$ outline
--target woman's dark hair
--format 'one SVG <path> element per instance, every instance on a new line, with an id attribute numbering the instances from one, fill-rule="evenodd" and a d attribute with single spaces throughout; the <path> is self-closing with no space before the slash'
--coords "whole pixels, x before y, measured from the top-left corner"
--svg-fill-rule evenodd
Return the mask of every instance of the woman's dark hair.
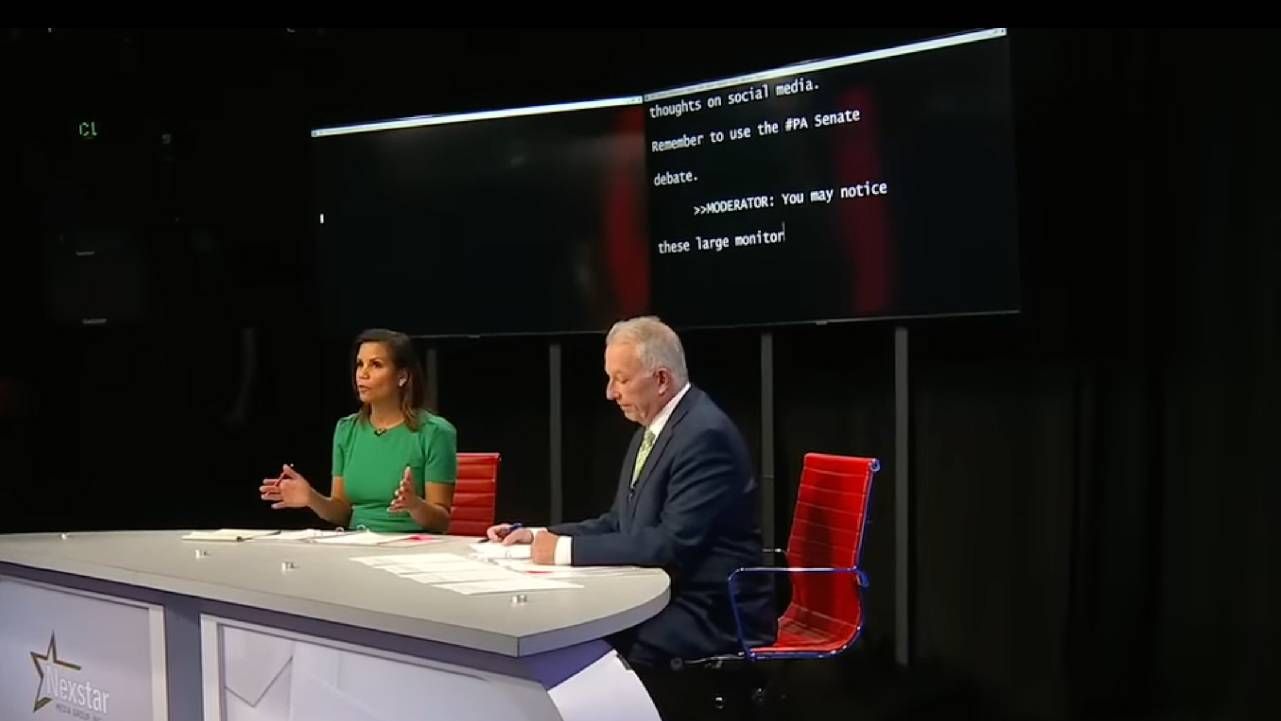
<path id="1" fill-rule="evenodd" d="M 419 361 L 411 339 L 405 334 L 386 329 L 368 329 L 359 334 L 355 340 L 352 350 L 353 363 L 359 352 L 360 346 L 365 343 L 381 343 L 388 351 L 395 370 L 402 371 L 406 373 L 406 383 L 398 388 L 400 395 L 400 408 L 406 425 L 410 430 L 417 431 L 421 421 L 419 416 L 420 410 L 428 410 L 426 391 L 425 374 Z M 371 410 L 369 404 L 363 403 L 359 412 L 360 417 L 364 422 L 369 423 Z M 353 392 L 356 391 L 354 374 L 352 375 Z"/>

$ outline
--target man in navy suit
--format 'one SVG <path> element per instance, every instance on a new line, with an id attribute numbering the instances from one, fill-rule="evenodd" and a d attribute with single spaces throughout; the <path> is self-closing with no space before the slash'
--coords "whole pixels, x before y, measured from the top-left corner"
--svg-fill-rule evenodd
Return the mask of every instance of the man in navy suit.
<path id="1" fill-rule="evenodd" d="M 514 529 L 506 523 L 489 528 L 489 539 L 507 544 L 532 542 L 532 559 L 537 563 L 575 565 L 633 565 L 664 568 L 672 578 L 671 601 L 661 613 L 613 640 L 623 654 L 637 667 L 664 667 L 673 659 L 695 659 L 739 650 L 726 579 L 737 568 L 760 565 L 762 544 L 758 522 L 759 490 L 745 442 L 732 421 L 705 393 L 689 383 L 683 348 L 675 331 L 654 317 L 642 317 L 617 323 L 607 336 L 605 353 L 606 395 L 628 419 L 640 425 L 623 460 L 613 507 L 599 518 L 542 529 Z M 760 583 L 739 583 L 738 596 L 740 615 L 750 646 L 772 643 L 776 631 L 770 586 Z"/>

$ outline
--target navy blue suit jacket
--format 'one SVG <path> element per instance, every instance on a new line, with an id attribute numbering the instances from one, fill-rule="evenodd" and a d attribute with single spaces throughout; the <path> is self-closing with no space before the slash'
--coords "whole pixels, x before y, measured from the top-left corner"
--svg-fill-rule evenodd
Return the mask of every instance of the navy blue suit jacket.
<path id="1" fill-rule="evenodd" d="M 597 519 L 550 527 L 552 532 L 573 537 L 572 558 L 573 565 L 632 565 L 664 568 L 672 578 L 671 600 L 663 611 L 634 629 L 639 654 L 659 664 L 673 657 L 688 659 L 736 651 L 738 647 L 727 585 L 728 576 L 739 567 L 761 565 L 762 544 L 758 520 L 760 491 L 745 443 L 736 426 L 704 392 L 692 386 L 669 417 L 632 488 L 631 475 L 644 430 L 638 430 L 622 463 L 617 494 L 611 510 Z M 764 579 L 740 586 L 740 610 L 751 646 L 773 642 L 776 631 L 771 585 Z"/>

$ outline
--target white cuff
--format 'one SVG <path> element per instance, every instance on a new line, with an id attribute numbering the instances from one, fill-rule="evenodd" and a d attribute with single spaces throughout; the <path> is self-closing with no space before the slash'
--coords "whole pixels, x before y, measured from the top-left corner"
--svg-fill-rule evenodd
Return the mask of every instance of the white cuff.
<path id="1" fill-rule="evenodd" d="M 553 563 L 556 565 L 572 565 L 572 537 L 566 536 L 559 536 L 554 551 L 554 558 Z M 546 532 L 546 527 L 536 527 L 529 530 L 535 535 Z"/>
<path id="2" fill-rule="evenodd" d="M 572 537 L 568 536 L 558 536 L 556 547 L 554 553 L 554 563 L 557 565 L 572 565 Z"/>

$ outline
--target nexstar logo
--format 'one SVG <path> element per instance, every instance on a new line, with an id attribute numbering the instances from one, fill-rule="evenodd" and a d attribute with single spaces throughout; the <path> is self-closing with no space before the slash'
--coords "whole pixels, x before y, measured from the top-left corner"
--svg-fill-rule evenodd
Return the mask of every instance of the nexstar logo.
<path id="1" fill-rule="evenodd" d="M 51 633 L 48 647 L 43 655 L 34 651 L 30 652 L 31 657 L 39 678 L 33 708 L 33 713 L 40 711 L 43 707 L 52 702 L 58 701 L 100 714 L 107 714 L 110 694 L 106 691 L 95 687 L 89 681 L 79 681 L 74 674 L 69 678 L 63 674 L 68 671 L 77 672 L 82 670 L 80 665 L 58 658 L 55 635 Z M 88 718 L 81 711 L 73 714 L 80 718 Z M 70 708 L 60 707 L 65 712 L 71 712 Z"/>

